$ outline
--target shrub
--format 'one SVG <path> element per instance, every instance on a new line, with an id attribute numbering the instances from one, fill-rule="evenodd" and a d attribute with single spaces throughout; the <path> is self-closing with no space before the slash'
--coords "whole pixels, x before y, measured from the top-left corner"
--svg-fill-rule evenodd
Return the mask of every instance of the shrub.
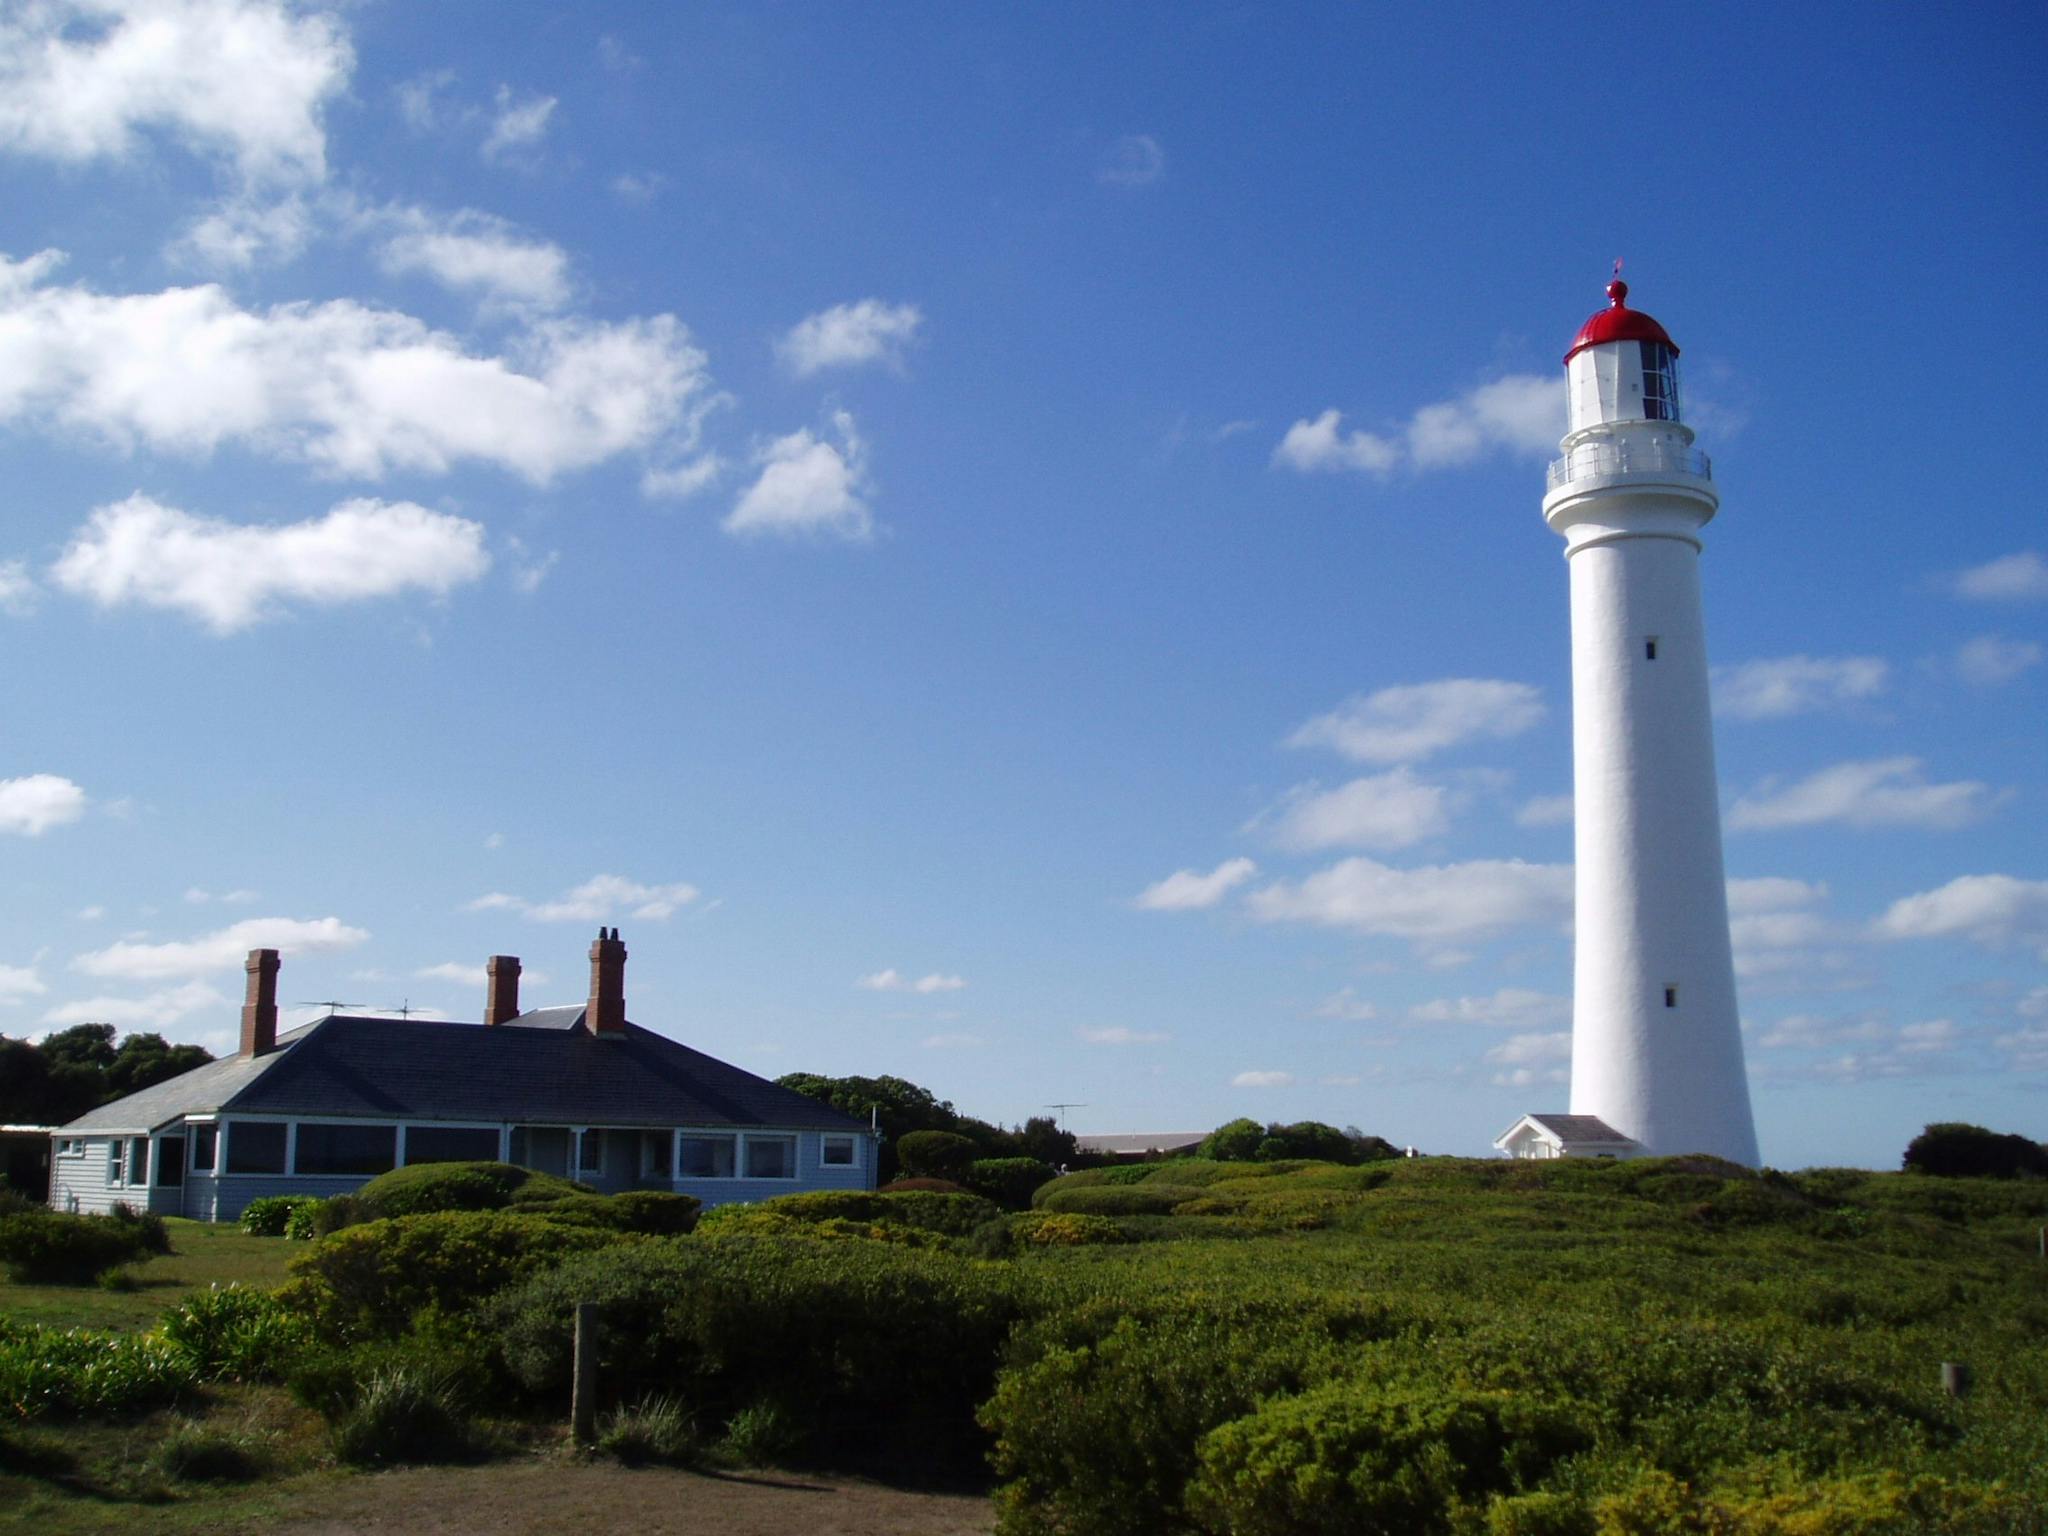
<path id="1" fill-rule="evenodd" d="M 932 1177 L 960 1181 L 979 1151 L 974 1141 L 956 1133 L 940 1130 L 919 1130 L 904 1136 L 896 1145 L 897 1158 L 904 1173 L 913 1177 Z"/>
<path id="2" fill-rule="evenodd" d="M 698 1449 L 694 1419 L 679 1399 L 671 1394 L 645 1397 L 632 1406 L 613 1410 L 598 1421 L 597 1448 L 629 1466 L 653 1462 L 679 1464 L 693 1460 Z"/>
<path id="3" fill-rule="evenodd" d="M 290 1236 L 292 1219 L 300 1208 L 320 1204 L 319 1197 L 300 1194 L 259 1197 L 243 1208 L 241 1223 L 243 1230 L 251 1235 L 265 1237 Z"/>
<path id="4" fill-rule="evenodd" d="M 427 1464 L 468 1459 L 478 1447 L 451 1384 L 429 1369 L 391 1368 L 373 1375 L 333 1427 L 332 1436 L 337 1458 L 351 1465 Z"/>
<path id="5" fill-rule="evenodd" d="M 139 1212 L 126 1202 L 116 1202 L 107 1217 L 116 1227 L 129 1233 L 140 1254 L 169 1255 L 172 1250 L 167 1224 L 161 1216 L 145 1211 Z"/>
<path id="6" fill-rule="evenodd" d="M 731 1203 L 706 1214 L 701 1225 L 706 1236 L 742 1230 L 772 1231 L 780 1218 L 806 1223 L 844 1222 L 911 1228 L 951 1236 L 965 1236 L 999 1213 L 991 1202 L 969 1193 L 903 1190 L 900 1184 L 886 1191 L 824 1191 L 782 1196 L 751 1204 Z"/>
<path id="7" fill-rule="evenodd" d="M 936 1178 L 898 1178 L 880 1187 L 877 1193 L 888 1194 L 923 1192 L 950 1194 L 965 1194 L 969 1192 L 964 1186 L 952 1180 Z"/>
<path id="8" fill-rule="evenodd" d="M 0 1218 L 0 1262 L 6 1265 L 10 1278 L 19 1283 L 87 1285 L 103 1273 L 153 1252 L 150 1245 L 163 1230 L 161 1220 L 156 1218 L 154 1232 L 146 1222 L 107 1216 L 75 1216 L 44 1210 L 30 1210 Z"/>
<path id="9" fill-rule="evenodd" d="M 1069 1247 L 1124 1243 L 1129 1239 L 1116 1222 L 1104 1217 L 1073 1212 L 1047 1211 L 1020 1214 L 1009 1223 L 1011 1233 L 1018 1244 L 1033 1247 Z"/>
<path id="10" fill-rule="evenodd" d="M 187 1354 L 156 1335 L 97 1334 L 78 1329 L 61 1330 L 0 1320 L 0 1413 L 15 1419 L 32 1419 L 48 1415 L 120 1415 L 172 1402 L 195 1384 L 195 1370 Z"/>
<path id="11" fill-rule="evenodd" d="M 311 1332 L 304 1318 L 288 1309 L 275 1294 L 233 1284 L 191 1294 L 161 1315 L 158 1331 L 167 1342 L 186 1353 L 200 1378 L 227 1377 L 244 1381 L 285 1379 L 312 1343 Z"/>
<path id="12" fill-rule="evenodd" d="M 1035 1202 L 1038 1210 L 1109 1217 L 1170 1214 L 1183 1203 L 1203 1198 L 1205 1192 L 1198 1188 L 1162 1184 L 1151 1182 L 1126 1186 L 1106 1185 L 1084 1186 L 1071 1184 L 1071 1176 Z"/>
<path id="13" fill-rule="evenodd" d="M 975 1160 L 966 1169 L 965 1182 L 969 1188 L 1008 1210 L 1022 1210 L 1030 1204 L 1034 1192 L 1042 1185 L 1057 1177 L 1052 1166 L 1035 1158 L 1015 1157 Z"/>
<path id="14" fill-rule="evenodd" d="M 535 1270 L 568 1255 L 614 1244 L 645 1241 L 632 1235 L 548 1220 L 544 1216 L 508 1211 L 445 1211 L 405 1218 L 376 1220 L 340 1231 L 289 1262 L 292 1279 L 281 1293 L 287 1305 L 309 1318 L 318 1334 L 336 1341 L 367 1337 L 396 1337 L 410 1329 L 417 1314 L 430 1307 L 452 1315 Z"/>
<path id="15" fill-rule="evenodd" d="M 253 1480 L 262 1470 L 261 1460 L 241 1439 L 185 1420 L 174 1426 L 158 1446 L 155 1455 L 156 1466 L 171 1480 L 185 1482 L 240 1482 Z"/>
<path id="16" fill-rule="evenodd" d="M 719 1448 L 723 1457 L 740 1466 L 774 1466 L 800 1455 L 816 1435 L 812 1415 L 789 1403 L 769 1400 L 744 1407 L 729 1420 Z"/>
<path id="17" fill-rule="evenodd" d="M 1902 1169 L 1947 1177 L 1993 1177 L 2048 1176 L 2048 1149 L 2021 1135 L 1995 1133 L 1982 1127 L 1964 1123 L 1929 1124 L 1907 1147 L 1902 1158 Z"/>
<path id="18" fill-rule="evenodd" d="M 1197 1157 L 1219 1161 L 1249 1161 L 1255 1157 L 1261 1144 L 1266 1138 L 1265 1128 L 1257 1121 L 1242 1117 L 1228 1122 L 1214 1130 L 1198 1147 Z"/>
<path id="19" fill-rule="evenodd" d="M 399 1168 L 372 1179 L 353 1194 L 368 1218 L 390 1217 L 453 1210 L 471 1211 L 496 1210 L 594 1192 L 588 1186 L 512 1164 L 482 1161 L 421 1164 Z"/>
<path id="20" fill-rule="evenodd" d="M 652 1191 L 630 1191 L 611 1196 L 605 1203 L 620 1230 L 658 1236 L 686 1235 L 695 1228 L 701 1209 L 701 1200 L 685 1194 Z"/>
<path id="21" fill-rule="evenodd" d="M 1200 1443 L 1198 1472 L 1187 1490 L 1187 1506 L 1205 1528 L 1235 1536 L 1289 1536 L 1293 1533 L 1340 1530 L 1423 1536 L 1449 1531 L 1452 1514 L 1490 1494 L 1537 1480 L 1557 1458 L 1586 1444 L 1589 1437 L 1565 1406 L 1505 1393 L 1409 1386 L 1380 1386 L 1349 1380 L 1264 1404 L 1256 1412 L 1212 1430 Z"/>

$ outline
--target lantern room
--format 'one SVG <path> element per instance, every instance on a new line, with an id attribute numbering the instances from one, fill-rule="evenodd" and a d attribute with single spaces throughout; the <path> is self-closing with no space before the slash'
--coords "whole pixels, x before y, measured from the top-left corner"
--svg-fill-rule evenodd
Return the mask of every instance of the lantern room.
<path id="1" fill-rule="evenodd" d="M 1609 307 L 1595 314 L 1582 326 L 1566 356 L 1570 432 L 1620 422 L 1677 422 L 1681 420 L 1676 359 L 1679 350 L 1654 318 L 1626 306 L 1627 284 L 1617 278 L 1608 285 Z"/>

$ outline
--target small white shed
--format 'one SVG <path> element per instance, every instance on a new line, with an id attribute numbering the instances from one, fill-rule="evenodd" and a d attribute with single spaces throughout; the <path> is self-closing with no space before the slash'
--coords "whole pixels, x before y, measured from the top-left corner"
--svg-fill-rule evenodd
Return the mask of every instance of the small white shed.
<path id="1" fill-rule="evenodd" d="M 1596 1116 L 1564 1114 L 1526 1114 L 1495 1139 L 1493 1145 L 1509 1158 L 1548 1159 L 1571 1156 L 1580 1157 L 1628 1158 L 1642 1155 L 1643 1145 L 1613 1129 Z"/>

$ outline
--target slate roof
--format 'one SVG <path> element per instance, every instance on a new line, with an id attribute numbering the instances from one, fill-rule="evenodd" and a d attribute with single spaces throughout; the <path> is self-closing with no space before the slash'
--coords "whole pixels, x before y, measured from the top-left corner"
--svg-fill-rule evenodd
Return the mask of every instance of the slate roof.
<path id="1" fill-rule="evenodd" d="M 1532 1114 L 1522 1118 L 1549 1131 L 1561 1141 L 1576 1144 L 1613 1144 L 1627 1146 L 1638 1145 L 1635 1141 L 1612 1128 L 1596 1116 L 1561 1114 Z M 1503 1140 L 1514 1131 L 1512 1127 L 1497 1140 Z"/>
<path id="2" fill-rule="evenodd" d="M 1078 1149 L 1092 1153 L 1113 1154 L 1139 1154 L 1155 1151 L 1176 1151 L 1199 1145 L 1209 1133 L 1197 1131 L 1178 1133 L 1125 1133 L 1077 1135 L 1075 1139 Z"/>
<path id="3" fill-rule="evenodd" d="M 502 1026 L 332 1015 L 280 1037 L 278 1050 L 253 1059 L 236 1057 L 214 1062 L 86 1114 L 64 1131 L 148 1130 L 185 1114 L 228 1111 L 371 1118 L 627 1126 L 719 1125 L 864 1131 L 865 1124 L 828 1106 L 629 1022 L 624 1035 L 598 1039 L 580 1026 L 583 1007 L 534 1010 Z"/>

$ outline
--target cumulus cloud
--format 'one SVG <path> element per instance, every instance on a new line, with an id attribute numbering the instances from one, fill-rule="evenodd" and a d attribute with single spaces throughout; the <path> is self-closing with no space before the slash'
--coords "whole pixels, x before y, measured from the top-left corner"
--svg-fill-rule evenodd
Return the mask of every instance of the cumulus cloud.
<path id="1" fill-rule="evenodd" d="M 59 1027 L 88 1022 L 110 1023 L 125 1031 L 146 1027 L 158 1031 L 202 1011 L 225 1011 L 233 1006 L 232 1000 L 210 984 L 194 980 L 137 997 L 97 996 L 64 1003 L 48 1010 L 42 1017 L 44 1024 Z"/>
<path id="2" fill-rule="evenodd" d="M 647 884 L 612 874 L 600 874 L 551 901 L 533 902 L 502 892 L 492 892 L 467 904 L 470 911 L 514 910 L 535 921 L 599 923 L 614 920 L 623 915 L 636 919 L 666 920 L 678 909 L 693 902 L 701 894 L 698 888 L 687 883 Z"/>
<path id="3" fill-rule="evenodd" d="M 1874 926 L 1877 936 L 1892 939 L 1960 937 L 1992 949 L 2016 944 L 2037 950 L 2048 960 L 2048 881 L 2022 879 L 2002 874 L 1961 876 L 1938 888 L 1896 900 Z"/>
<path id="4" fill-rule="evenodd" d="M 1794 1013 L 1786 1016 L 1759 1032 L 1756 1038 L 1759 1046 L 1768 1049 L 1829 1049 L 1887 1039 L 1891 1032 L 1881 1019 L 1868 1013 L 1840 1016 Z"/>
<path id="5" fill-rule="evenodd" d="M 873 523 L 866 499 L 865 451 L 850 414 L 841 410 L 831 418 L 841 441 L 836 446 L 804 429 L 774 440 L 755 456 L 761 474 L 742 494 L 722 525 L 727 532 L 740 535 L 826 535 L 857 543 L 872 536 Z"/>
<path id="6" fill-rule="evenodd" d="M 378 261 L 388 274 L 422 273 L 444 287 L 476 297 L 488 305 L 516 309 L 559 310 L 570 298 L 567 254 L 554 243 L 522 236 L 506 220 L 470 209 L 445 215 L 416 207 L 393 207 L 371 218 L 389 231 L 379 240 Z"/>
<path id="7" fill-rule="evenodd" d="M 855 983 L 857 987 L 869 990 L 892 992 L 911 992 L 928 995 L 962 990 L 966 985 L 964 979 L 957 975 L 931 973 L 916 979 L 905 976 L 892 967 L 857 978 Z"/>
<path id="8" fill-rule="evenodd" d="M 2000 637 L 1987 635 L 1974 638 L 1959 647 L 1954 658 L 1954 668 L 1959 678 L 1973 686 L 1992 687 L 2009 682 L 2042 661 L 2044 648 L 2038 643 L 2008 640 Z"/>
<path id="9" fill-rule="evenodd" d="M 1258 868 L 1250 858 L 1240 857 L 1224 861 L 1206 875 L 1190 870 L 1179 871 L 1149 886 L 1136 898 L 1135 905 L 1142 910 L 1179 911 L 1214 907 L 1234 888 L 1252 877 Z"/>
<path id="10" fill-rule="evenodd" d="M 2010 797 L 1976 781 L 1927 783 L 1923 760 L 1911 757 L 1838 763 L 1788 785 L 1769 778 L 1735 800 L 1727 817 L 1730 830 L 1763 830 L 1837 823 L 1853 827 L 1907 826 L 1933 830 L 1953 830 L 1983 819 Z"/>
<path id="11" fill-rule="evenodd" d="M 1410 1008 L 1408 1018 L 1415 1023 L 1454 1023 L 1533 1030 L 1569 1021 L 1571 1014 L 1570 998 L 1522 988 L 1503 988 L 1489 995 L 1436 999 Z"/>
<path id="12" fill-rule="evenodd" d="M 287 260 L 303 250 L 312 236 L 314 220 L 305 199 L 297 194 L 272 195 L 244 192 L 229 197 L 193 221 L 167 247 L 168 258 L 182 266 L 239 270 L 249 268 L 261 260 Z"/>
<path id="13" fill-rule="evenodd" d="M 479 151 L 485 160 L 495 162 L 517 159 L 536 149 L 545 137 L 558 102 L 555 97 L 534 95 L 520 100 L 509 86 L 500 84 L 496 93 L 496 111 Z"/>
<path id="14" fill-rule="evenodd" d="M 24 967 L 0 964 L 0 1006 L 16 1005 L 32 997 L 44 995 L 48 990 L 35 965 Z"/>
<path id="15" fill-rule="evenodd" d="M 1485 1052 L 1485 1060 L 1492 1064 L 1510 1067 L 1523 1067 L 1552 1064 L 1570 1059 L 1572 1036 L 1569 1031 L 1516 1034 L 1504 1043 Z"/>
<path id="16" fill-rule="evenodd" d="M 642 495 L 652 499 L 682 500 L 701 493 L 716 482 L 726 467 L 724 459 L 716 453 L 704 453 L 681 463 L 665 467 L 649 467 L 643 474 L 640 487 Z"/>
<path id="17" fill-rule="evenodd" d="M 142 134 L 164 134 L 205 157 L 224 159 L 247 183 L 315 181 L 326 175 L 323 108 L 344 90 L 354 62 L 346 32 L 334 16 L 265 0 L 165 0 L 126 4 L 103 0 L 46 0 L 0 9 L 0 148 L 68 163 L 131 157 Z"/>
<path id="18" fill-rule="evenodd" d="M 1405 766 L 1384 774 L 1361 777 L 1329 792 L 1310 785 L 1295 790 L 1280 806 L 1254 822 L 1249 830 L 1263 827 L 1278 846 L 1294 851 L 1317 851 L 1339 847 L 1384 850 L 1403 849 L 1447 832 L 1457 799 L 1449 789 L 1420 780 Z"/>
<path id="19" fill-rule="evenodd" d="M 604 324 L 561 318 L 533 323 L 505 356 L 472 355 L 454 338 L 402 313 L 345 300 L 244 310 L 215 284 L 120 296 L 50 281 L 62 256 L 48 251 L 19 262 L 0 255 L 0 424 L 41 424 L 200 458 L 229 443 L 340 475 L 374 479 L 396 469 L 442 474 L 465 460 L 496 466 L 538 484 L 625 452 L 691 442 L 711 397 L 704 358 L 675 317 L 665 315 Z"/>
<path id="20" fill-rule="evenodd" d="M 855 303 L 838 305 L 805 318 L 776 343 L 776 351 L 783 364 L 798 377 L 807 377 L 828 368 L 857 366 L 879 362 L 900 367 L 903 350 L 916 338 L 924 317 L 915 304 L 889 304 L 871 297 Z"/>
<path id="21" fill-rule="evenodd" d="M 1097 180 L 1104 185 L 1131 188 L 1152 184 L 1163 175 L 1166 164 L 1165 151 L 1157 139 L 1148 133 L 1122 136 L 1109 146 L 1097 169 Z"/>
<path id="22" fill-rule="evenodd" d="M 1814 712 L 1873 697 L 1886 687 L 1888 663 L 1877 657 L 1815 657 L 1796 655 L 1748 662 L 1713 670 L 1713 701 L 1716 714 L 1728 719 L 1761 720 Z"/>
<path id="23" fill-rule="evenodd" d="M 35 609 L 38 590 L 23 560 L 0 561 L 0 612 L 19 617 L 26 616 Z"/>
<path id="24" fill-rule="evenodd" d="M 1471 739 L 1508 737 L 1524 732 L 1544 717 L 1540 691 L 1528 684 L 1486 679 L 1446 679 L 1427 683 L 1391 687 L 1349 699 L 1335 710 L 1306 722 L 1286 740 L 1289 747 L 1327 747 L 1354 761 L 1378 764 L 1412 763 Z"/>
<path id="25" fill-rule="evenodd" d="M 1953 591 L 1966 598 L 1984 601 L 2036 601 L 2048 599 L 2048 561 L 2038 551 L 2028 550 L 1997 558 L 1985 564 L 1962 571 L 1953 578 Z"/>
<path id="26" fill-rule="evenodd" d="M 204 888 L 193 886 L 184 891 L 183 899 L 187 904 L 202 905 L 215 902 L 232 905 L 247 904 L 260 899 L 260 893 L 251 889 L 239 888 L 216 894 Z"/>
<path id="27" fill-rule="evenodd" d="M 1347 986 L 1318 1003 L 1313 1012 L 1316 1017 L 1330 1018 L 1351 1022 L 1366 1022 L 1378 1018 L 1378 1009 L 1374 1003 L 1359 996 L 1355 988 Z"/>
<path id="28" fill-rule="evenodd" d="M 1098 1045 L 1117 1046 L 1167 1043 L 1173 1038 L 1169 1032 L 1135 1030 L 1125 1026 L 1112 1026 L 1095 1028 L 1084 1027 L 1075 1029 L 1076 1037 L 1086 1043 Z"/>
<path id="29" fill-rule="evenodd" d="M 1351 471 L 1386 476 L 1405 465 L 1420 470 L 1462 465 L 1498 449 L 1521 454 L 1553 453 L 1565 428 L 1565 398 L 1561 380 L 1548 375 L 1511 375 L 1489 383 L 1454 399 L 1417 408 L 1406 424 L 1379 433 L 1361 427 L 1345 431 L 1341 412 L 1333 408 L 1293 424 L 1275 448 L 1272 464 L 1306 473 Z"/>
<path id="30" fill-rule="evenodd" d="M 1574 797 L 1570 794 L 1535 797 L 1525 802 L 1518 810 L 1515 818 L 1518 824 L 1527 827 L 1541 827 L 1569 824 L 1574 820 L 1575 806 Z"/>
<path id="31" fill-rule="evenodd" d="M 1243 1088 L 1275 1088 L 1292 1086 L 1296 1080 L 1295 1075 L 1289 1072 L 1276 1070 L 1248 1070 L 1237 1073 L 1232 1080 L 1232 1086 Z"/>
<path id="32" fill-rule="evenodd" d="M 108 608 L 133 604 L 183 613 L 220 635 L 248 628 L 297 603 L 326 606 L 395 595 L 410 590 L 439 596 L 482 575 L 490 564 L 480 524 L 410 504 L 358 499 L 340 503 L 322 517 L 280 526 L 240 525 L 188 513 L 140 494 L 96 510 L 49 572 L 56 586 Z"/>
<path id="33" fill-rule="evenodd" d="M 1248 906 L 1256 919 L 1271 922 L 1297 922 L 1434 944 L 1466 941 L 1526 925 L 1562 925 L 1570 917 L 1573 891 L 1571 867 L 1488 860 L 1399 870 L 1359 855 L 1296 882 L 1281 880 L 1251 895 Z"/>
<path id="34" fill-rule="evenodd" d="M 191 940 L 151 943 L 124 940 L 104 949 L 82 953 L 71 962 L 74 968 L 90 975 L 148 981 L 188 977 L 241 965 L 252 948 L 276 948 L 288 955 L 331 952 L 356 947 L 370 938 L 369 933 L 330 917 L 308 920 L 271 917 L 249 919 Z"/>
<path id="35" fill-rule="evenodd" d="M 950 1032 L 930 1035 L 923 1038 L 921 1044 L 924 1048 L 931 1049 L 971 1048 L 984 1043 L 980 1036 L 964 1032 Z"/>
<path id="36" fill-rule="evenodd" d="M 0 779 L 0 832 L 36 837 L 53 828 L 74 822 L 83 815 L 88 798 L 80 786 L 65 777 L 46 773 L 38 773 L 14 778 Z"/>

